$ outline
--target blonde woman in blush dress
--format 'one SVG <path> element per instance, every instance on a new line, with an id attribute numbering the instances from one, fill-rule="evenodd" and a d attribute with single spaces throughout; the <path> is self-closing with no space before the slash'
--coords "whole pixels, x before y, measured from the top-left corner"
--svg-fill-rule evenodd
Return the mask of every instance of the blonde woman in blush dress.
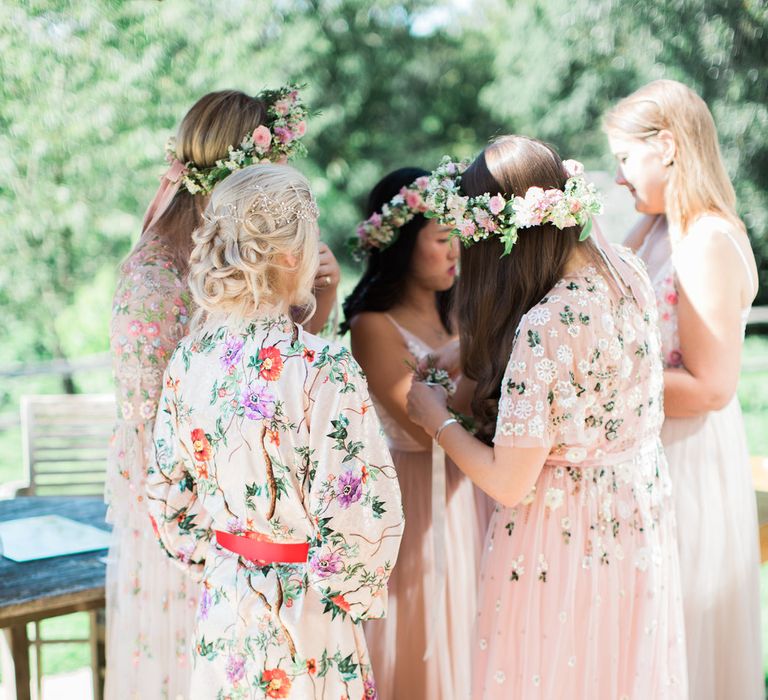
<path id="1" fill-rule="evenodd" d="M 230 176 L 213 191 L 203 225 L 195 232 L 189 279 L 193 298 L 202 312 L 200 321 L 178 346 L 167 367 L 154 436 L 157 459 L 147 474 L 148 509 L 166 551 L 200 580 L 200 603 L 195 623 L 191 699 L 215 698 L 325 700 L 376 698 L 376 686 L 367 655 L 361 621 L 386 614 L 386 584 L 396 560 L 403 524 L 397 476 L 369 399 L 365 378 L 347 349 L 310 334 L 289 317 L 291 305 L 311 311 L 318 258 L 317 208 L 305 178 L 288 166 L 252 165 Z"/>
<path id="2" fill-rule="evenodd" d="M 461 700 L 469 695 L 470 661 L 468 642 L 474 619 L 480 540 L 472 484 L 448 460 L 443 468 L 433 464 L 432 439 L 406 417 L 405 400 L 412 366 L 453 341 L 457 327 L 450 311 L 458 260 L 458 242 L 449 240 L 447 229 L 424 217 L 424 190 L 426 171 L 404 167 L 385 176 L 371 191 L 367 212 L 369 217 L 360 227 L 359 247 L 366 258 L 366 270 L 354 291 L 344 302 L 346 322 L 351 328 L 352 351 L 366 373 L 402 488 L 406 525 L 398 563 L 389 584 L 390 610 L 387 618 L 366 624 L 366 634 L 381 700 L 418 699 Z"/>
<path id="3" fill-rule="evenodd" d="M 472 700 L 688 700 L 683 615 L 669 473 L 659 437 L 662 420 L 662 372 L 653 291 L 641 264 L 629 251 L 613 249 L 599 236 L 582 240 L 597 203 L 576 162 L 565 162 L 540 140 L 506 135 L 490 144 L 458 179 L 443 166 L 434 178 L 442 183 L 432 199 L 438 215 L 465 238 L 457 297 L 464 374 L 477 382 L 472 403 L 477 432 L 474 436 L 450 419 L 443 389 L 414 381 L 408 397 L 408 415 L 438 441 L 459 468 L 501 504 L 491 518 L 480 574 L 479 612 L 470 652 L 473 659 Z"/>
<path id="4" fill-rule="evenodd" d="M 617 104 L 606 116 L 605 125 L 611 148 L 618 161 L 617 182 L 631 190 L 637 210 L 645 215 L 626 240 L 647 263 L 658 301 L 665 370 L 665 420 L 662 435 L 674 485 L 687 638 L 691 697 L 699 700 L 764 698 L 760 626 L 759 561 L 756 508 L 744 426 L 736 392 L 746 320 L 758 286 L 755 262 L 744 226 L 735 213 L 735 195 L 720 153 L 714 121 L 704 101 L 684 84 L 664 79 L 645 86 Z"/>
<path id="5" fill-rule="evenodd" d="M 146 215 L 141 236 L 121 268 L 114 298 L 110 334 L 119 415 L 111 443 L 106 495 L 114 535 L 107 566 L 107 662 L 105 695 L 108 700 L 159 698 L 173 700 L 188 697 L 189 643 L 198 598 L 187 574 L 176 566 L 159 547 L 149 524 L 143 486 L 152 462 L 151 437 L 165 366 L 178 341 L 187 333 L 193 308 L 186 280 L 193 231 L 199 224 L 207 195 L 202 189 L 219 158 L 227 158 L 230 144 L 239 144 L 246 136 L 261 149 L 257 156 L 282 161 L 295 148 L 297 133 L 291 135 L 292 141 L 270 143 L 276 126 L 274 92 L 255 98 L 233 90 L 206 94 L 191 108 L 179 127 L 175 147 L 175 157 Z M 334 302 L 338 268 L 328 250 L 318 277 L 318 310 L 313 327 L 321 326 Z M 301 117 L 303 110 L 291 88 L 278 92 L 292 116 Z M 184 179 L 194 168 L 206 181 L 195 179 L 188 185 Z"/>

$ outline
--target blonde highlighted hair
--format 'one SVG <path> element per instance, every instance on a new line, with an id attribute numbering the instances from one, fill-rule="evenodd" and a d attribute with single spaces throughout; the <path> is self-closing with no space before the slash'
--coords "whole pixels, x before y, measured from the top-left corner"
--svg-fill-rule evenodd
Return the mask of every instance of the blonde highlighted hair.
<path id="1" fill-rule="evenodd" d="M 692 90 L 680 82 L 664 79 L 651 82 L 617 103 L 604 117 L 604 130 L 610 135 L 640 139 L 654 139 L 660 131 L 667 130 L 673 135 L 676 148 L 665 192 L 666 215 L 671 229 L 684 237 L 695 220 L 705 214 L 720 215 L 738 228 L 744 228 L 736 212 L 736 197 L 721 154 L 714 120 L 705 102 Z"/>
<path id="2" fill-rule="evenodd" d="M 204 214 L 204 222 L 192 235 L 194 246 L 191 256 L 188 282 L 193 297 L 200 310 L 193 323 L 199 325 L 209 313 L 221 314 L 237 321 L 255 318 L 265 306 L 288 312 L 290 306 L 303 308 L 303 321 L 315 312 L 315 300 L 312 290 L 319 259 L 319 238 L 314 200 L 307 180 L 297 170 L 285 165 L 260 164 L 247 167 L 232 174 L 216 186 Z"/>

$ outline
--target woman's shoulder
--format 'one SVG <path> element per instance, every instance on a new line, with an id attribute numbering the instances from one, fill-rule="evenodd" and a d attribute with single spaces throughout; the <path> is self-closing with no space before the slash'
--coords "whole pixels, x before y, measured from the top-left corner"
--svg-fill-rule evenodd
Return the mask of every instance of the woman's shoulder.
<path id="1" fill-rule="evenodd" d="M 158 272 L 167 277 L 181 277 L 180 273 L 171 251 L 158 237 L 152 236 L 139 240 L 121 265 L 121 271 L 125 274 L 129 273 L 134 274 L 138 273 L 149 274 Z"/>

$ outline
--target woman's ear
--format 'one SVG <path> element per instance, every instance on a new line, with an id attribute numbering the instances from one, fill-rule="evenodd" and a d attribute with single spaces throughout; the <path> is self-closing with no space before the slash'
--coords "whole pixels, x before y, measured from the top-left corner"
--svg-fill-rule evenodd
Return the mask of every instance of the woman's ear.
<path id="1" fill-rule="evenodd" d="M 676 156 L 676 142 L 673 133 L 666 129 L 661 129 L 656 136 L 658 142 L 661 148 L 662 161 L 665 166 L 669 166 L 673 164 Z"/>

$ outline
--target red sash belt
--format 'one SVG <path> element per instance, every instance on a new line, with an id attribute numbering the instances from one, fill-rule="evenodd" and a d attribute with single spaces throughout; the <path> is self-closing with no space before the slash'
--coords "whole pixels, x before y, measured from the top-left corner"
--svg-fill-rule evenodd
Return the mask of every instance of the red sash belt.
<path id="1" fill-rule="evenodd" d="M 217 542 L 220 546 L 253 562 L 280 563 L 302 563 L 306 562 L 309 549 L 309 543 L 277 543 L 270 541 L 258 533 L 251 533 L 244 535 L 237 535 L 218 530 L 215 531 Z"/>

